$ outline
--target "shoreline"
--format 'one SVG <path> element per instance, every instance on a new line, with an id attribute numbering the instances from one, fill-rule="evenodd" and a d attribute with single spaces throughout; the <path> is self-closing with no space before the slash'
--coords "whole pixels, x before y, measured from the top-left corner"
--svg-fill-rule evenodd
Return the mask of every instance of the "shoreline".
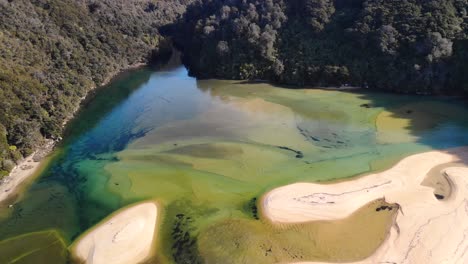
<path id="1" fill-rule="evenodd" d="M 128 65 L 128 66 L 121 69 L 121 70 L 110 73 L 109 77 L 105 78 L 105 80 L 99 85 L 98 86 L 94 85 L 86 92 L 86 95 L 81 98 L 78 104 L 78 105 L 64 121 L 62 124 L 62 128 L 66 129 L 65 128 L 68 123 L 76 117 L 76 115 L 80 110 L 83 106 L 83 103 L 85 103 L 93 97 L 96 90 L 101 88 L 104 87 L 110 83 L 121 74 L 125 72 L 137 69 L 149 65 L 146 63 L 142 62 L 139 62 Z M 61 142 L 61 138 L 57 141 Z"/>
<path id="2" fill-rule="evenodd" d="M 386 171 L 371 174 L 341 182 L 329 184 L 305 183 L 297 183 L 273 189 L 261 197 L 261 212 L 263 217 L 274 224 L 302 223 L 320 220 L 328 221 L 346 218 L 362 206 L 371 201 L 384 198 L 386 202 L 398 204 L 399 208 L 392 226 L 385 240 L 372 255 L 363 260 L 351 263 L 361 264 L 385 262 L 394 263 L 465 263 L 468 259 L 468 242 L 464 238 L 468 233 L 468 146 L 442 151 L 432 151 L 408 156 Z M 327 262 L 300 262 L 312 264 L 322 264 Z M 386 209 L 376 208 L 376 213 Z"/>
<path id="3" fill-rule="evenodd" d="M 158 228 L 161 217 L 160 208 L 158 202 L 150 200 L 129 205 L 116 211 L 86 231 L 77 238 L 69 248 L 72 255 L 72 261 L 79 263 L 88 263 L 101 264 L 114 263 L 119 264 L 143 262 L 155 255 L 155 247 L 157 239 Z M 97 244 L 96 241 L 102 241 Z"/>
<path id="4" fill-rule="evenodd" d="M 17 164 L 9 174 L 0 180 L 0 203 L 4 202 L 19 192 L 19 187 L 26 183 L 30 179 L 39 171 L 45 159 L 53 150 L 56 142 L 53 140 L 46 140 L 46 143 L 39 147 L 35 152 L 19 161 Z M 14 203 L 8 205 L 8 208 L 12 207 Z"/>
<path id="5" fill-rule="evenodd" d="M 17 162 L 15 166 L 9 174 L 0 179 L 0 204 L 2 204 L 10 198 L 22 191 L 20 187 L 35 175 L 43 165 L 43 161 L 52 153 L 56 145 L 62 141 L 62 137 L 60 137 L 56 140 L 50 139 L 45 139 L 45 143 L 40 146 L 30 155 Z M 85 96 L 81 98 L 76 108 L 64 121 L 61 128 L 65 128 L 70 121 L 74 119 L 79 111 L 83 107 L 83 103 L 90 99 L 93 94 L 92 92 L 107 85 L 117 77 L 124 72 L 140 68 L 146 66 L 148 63 L 141 62 L 137 62 L 121 69 L 121 70 L 112 72 L 99 86 L 93 85 L 87 92 Z M 12 207 L 14 203 L 8 204 L 8 208 Z"/>

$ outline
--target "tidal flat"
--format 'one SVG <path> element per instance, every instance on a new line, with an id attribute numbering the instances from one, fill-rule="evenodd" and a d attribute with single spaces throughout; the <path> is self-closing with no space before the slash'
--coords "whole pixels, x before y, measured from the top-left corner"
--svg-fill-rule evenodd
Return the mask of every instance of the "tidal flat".
<path id="1" fill-rule="evenodd" d="M 358 211 L 354 217 L 343 221 L 285 226 L 276 226 L 264 219 L 258 207 L 259 198 L 267 191 L 280 186 L 297 182 L 328 182 L 385 169 L 407 155 L 432 150 L 468 145 L 468 108 L 459 99 L 397 95 L 359 91 L 345 91 L 310 89 L 288 89 L 263 83 L 216 80 L 199 80 L 189 77 L 184 67 L 178 66 L 155 71 L 147 68 L 128 72 L 97 92 L 68 127 L 68 133 L 40 176 L 11 207 L 1 208 L 0 251 L 8 247 L 8 251 L 23 254 L 21 244 L 8 243 L 14 239 L 23 238 L 43 232 L 52 232 L 51 244 L 60 246 L 48 248 L 40 247 L 44 239 L 27 239 L 40 252 L 55 256 L 50 263 L 65 263 L 62 245 L 68 246 L 80 235 L 119 208 L 144 200 L 156 200 L 161 207 L 161 217 L 154 257 L 147 263 L 218 263 L 230 256 L 232 263 L 260 263 L 325 260 L 348 261 L 365 258 L 382 243 L 393 215 L 391 211 L 377 214 L 373 204 Z M 367 245 L 356 252 L 355 242 L 357 238 L 365 239 Z M 371 231 L 364 228 L 366 223 L 374 223 Z"/>

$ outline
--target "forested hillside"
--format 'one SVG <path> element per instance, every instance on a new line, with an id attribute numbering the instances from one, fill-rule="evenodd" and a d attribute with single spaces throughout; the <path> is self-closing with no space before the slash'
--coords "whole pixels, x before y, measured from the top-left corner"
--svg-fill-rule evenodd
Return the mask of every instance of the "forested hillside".
<path id="1" fill-rule="evenodd" d="M 60 135 L 64 121 L 68 119 L 89 90 L 101 84 L 117 72 L 133 64 L 147 61 L 165 43 L 158 31 L 158 27 L 171 23 L 181 16 L 189 0 L 168 0 L 164 1 L 138 0 L 0 0 L 0 102 L 0 176 L 13 168 L 15 161 L 30 153 L 46 138 L 56 138 Z"/>
<path id="2" fill-rule="evenodd" d="M 183 20 L 175 31 L 178 45 L 184 52 L 184 60 L 192 75 L 203 78 L 260 79 L 291 85 L 340 85 L 345 83 L 378 89 L 412 93 L 459 93 L 468 91 L 468 0 L 264 0 L 199 0 L 187 10 Z"/>
<path id="3" fill-rule="evenodd" d="M 334 86 L 346 84 L 407 93 L 459 94 L 468 92 L 468 0 L 198 0 L 0 0 L 0 129 L 0 176 L 11 170 L 17 160 L 33 151 L 46 138 L 59 138 L 64 122 L 70 118 L 87 92 L 106 81 L 117 72 L 137 63 L 149 61 L 163 50 L 169 49 L 167 39 L 159 33 L 173 38 L 177 46 L 184 53 L 184 61 L 191 74 L 199 78 L 258 79 L 299 86 Z"/>

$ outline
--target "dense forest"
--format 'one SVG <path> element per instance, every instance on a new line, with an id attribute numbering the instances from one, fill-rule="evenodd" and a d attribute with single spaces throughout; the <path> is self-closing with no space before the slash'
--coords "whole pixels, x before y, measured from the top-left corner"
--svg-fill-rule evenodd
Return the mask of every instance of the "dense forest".
<path id="1" fill-rule="evenodd" d="M 70 118 L 84 96 L 93 88 L 100 85 L 119 71 L 137 63 L 146 62 L 164 46 L 165 40 L 158 32 L 159 27 L 173 22 L 182 15 L 189 0 L 150 1 L 134 0 L 0 0 L 0 102 L 0 176 L 5 174 L 13 168 L 17 160 L 31 153 L 47 138 L 55 139 L 60 136 L 64 122 Z"/>
<path id="2" fill-rule="evenodd" d="M 104 83 L 117 72 L 134 64 L 150 62 L 169 49 L 171 40 L 182 51 L 184 62 L 192 75 L 201 78 L 219 78 L 270 81 L 286 85 L 301 86 L 327 86 L 352 85 L 399 92 L 425 94 L 460 94 L 468 92 L 468 0 L 189 0 L 0 0 L 0 129 L 0 176 L 8 173 L 19 159 L 33 152 L 46 138 L 55 139 L 60 137 L 64 124 L 73 114 L 82 99 L 91 89 Z"/>
<path id="3" fill-rule="evenodd" d="M 393 91 L 424 94 L 433 93 L 460 93 L 468 90 L 468 0 L 264 0 L 199 0 L 188 8 L 183 20 L 173 30 L 177 44 L 183 50 L 184 60 L 192 75 L 203 78 L 255 79 L 272 81 L 283 84 L 300 86 L 305 85 L 333 86 L 346 84 Z"/>

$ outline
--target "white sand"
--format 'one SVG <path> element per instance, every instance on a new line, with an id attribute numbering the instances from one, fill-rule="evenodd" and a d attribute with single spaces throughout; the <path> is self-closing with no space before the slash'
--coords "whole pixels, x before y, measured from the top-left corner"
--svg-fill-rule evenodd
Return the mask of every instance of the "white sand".
<path id="1" fill-rule="evenodd" d="M 349 181 L 331 184 L 298 183 L 274 189 L 263 197 L 263 209 L 264 216 L 273 222 L 282 223 L 294 223 L 318 220 L 333 220 L 347 217 L 359 208 L 371 201 L 383 197 L 390 203 L 398 203 L 401 208 L 386 240 L 373 255 L 364 260 L 355 263 L 390 263 L 401 264 L 406 263 L 443 264 L 468 263 L 468 167 L 446 167 L 440 172 L 445 174 L 450 182 L 452 189 L 451 195 L 442 200 L 436 200 L 433 188 L 421 185 L 427 174 L 434 167 L 443 164 L 457 162 L 468 164 L 468 147 L 442 151 L 434 151 L 415 155 L 405 158 L 392 168 L 383 172 L 365 176 Z M 323 263 L 321 262 L 306 262 L 310 263 Z"/>
<path id="2" fill-rule="evenodd" d="M 146 259 L 151 256 L 154 245 L 154 238 L 156 230 L 157 214 L 157 204 L 153 202 L 144 202 L 121 210 L 95 227 L 88 233 L 84 234 L 72 247 L 73 254 L 80 259 L 85 261 L 88 264 L 123 264 L 138 263 Z"/>

